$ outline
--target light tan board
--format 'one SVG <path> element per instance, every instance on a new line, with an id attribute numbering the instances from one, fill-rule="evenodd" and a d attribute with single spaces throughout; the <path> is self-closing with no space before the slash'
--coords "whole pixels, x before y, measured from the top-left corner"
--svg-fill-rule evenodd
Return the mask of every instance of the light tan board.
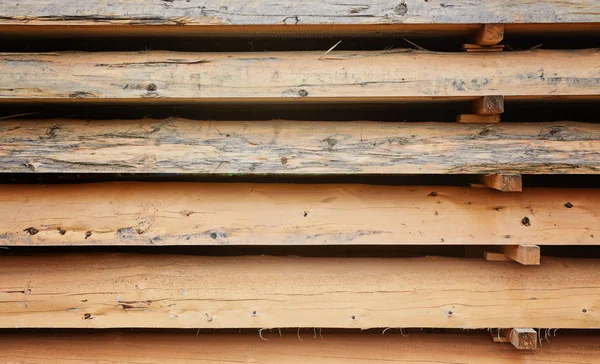
<path id="1" fill-rule="evenodd" d="M 600 328 L 600 271 L 595 260 L 546 258 L 542 266 L 528 267 L 506 262 L 429 257 L 400 259 L 381 258 L 215 257 L 154 255 L 72 255 L 25 257 L 0 257 L 3 279 L 0 289 L 0 328 L 99 328 L 124 327 L 201 328 L 266 328 L 289 327 L 356 328 L 417 327 L 461 328 L 517 327 Z"/>
<path id="2" fill-rule="evenodd" d="M 80 99 L 141 100 L 152 102 L 182 100 L 271 100 L 280 101 L 321 99 L 358 98 L 381 99 L 482 96 L 487 95 L 551 97 L 567 96 L 578 97 L 600 95 L 600 52 L 596 49 L 582 50 L 542 50 L 472 54 L 466 53 L 441 53 L 407 50 L 397 50 L 370 52 L 332 52 L 322 58 L 324 52 L 220 53 L 149 52 L 51 53 L 46 54 L 8 53 L 0 54 L 0 100 L 76 100 Z"/>
<path id="3" fill-rule="evenodd" d="M 541 123 L 506 123 L 499 125 L 461 125 L 450 123 L 305 122 L 301 121 L 199 121 L 173 118 L 164 120 L 126 120 L 94 121 L 58 119 L 54 120 L 4 121 L 0 124 L 0 172 L 79 173 L 100 173 L 289 174 L 443 174 L 483 174 L 492 173 L 543 174 L 600 173 L 600 124 L 565 122 Z"/>
<path id="4" fill-rule="evenodd" d="M 27 333 L 5 333 L 0 335 L 0 361 L 11 364 L 22 363 L 40 364 L 105 362 L 110 363 L 180 364 L 185 363 L 251 363 L 292 364 L 319 363 L 342 364 L 391 363 L 430 364 L 431 362 L 477 364 L 485 363 L 504 364 L 538 364 L 543 361 L 555 364 L 596 364 L 600 353 L 599 337 L 565 334 L 559 330 L 556 337 L 551 337 L 549 343 L 544 340 L 542 349 L 532 353 L 517 350 L 509 344 L 494 344 L 488 335 L 474 334 L 424 334 L 412 332 L 408 337 L 403 337 L 398 330 L 388 330 L 385 334 L 371 333 L 337 334 L 323 329 L 316 340 L 312 329 L 305 329 L 300 332 L 302 340 L 294 333 L 284 332 L 281 339 L 276 331 L 263 330 L 262 334 L 268 341 L 261 340 L 257 334 L 200 335 L 196 337 L 195 332 L 147 333 L 130 333 L 97 332 L 81 334 L 52 332 L 47 334 Z"/>
<path id="5" fill-rule="evenodd" d="M 67 0 L 21 0 L 17 2 L 1 2 L 2 24 L 45 25 L 99 25 L 122 24 L 151 25 L 167 24 L 180 25 L 210 25 L 343 24 L 448 23 L 549 23 L 596 22 L 600 4 L 594 1 L 577 0 L 573 1 L 541 0 L 518 2 L 507 0 L 475 0 L 467 2 L 460 0 L 434 0 L 424 1 L 416 0 L 345 3 L 333 0 L 279 1 L 275 2 L 263 0 L 258 1 L 232 0 L 215 1 L 203 0 L 170 1 L 156 0 L 93 0 L 77 3 Z"/>
<path id="6" fill-rule="evenodd" d="M 454 244 L 497 245 L 533 244 L 544 245 L 600 245 L 600 189 L 555 189 L 529 188 L 520 193 L 508 193 L 486 189 L 450 187 L 278 184 L 176 183 L 107 183 L 64 185 L 0 185 L 0 245 L 292 245 L 417 244 L 450 245 Z"/>

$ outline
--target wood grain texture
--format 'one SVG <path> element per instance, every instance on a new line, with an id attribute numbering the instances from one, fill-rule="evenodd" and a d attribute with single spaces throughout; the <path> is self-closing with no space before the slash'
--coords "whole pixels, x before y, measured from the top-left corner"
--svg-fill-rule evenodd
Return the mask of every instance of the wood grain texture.
<path id="1" fill-rule="evenodd" d="M 564 334 L 559 330 L 557 336 L 544 343 L 542 348 L 534 353 L 516 350 L 509 344 L 494 344 L 486 334 L 426 334 L 411 332 L 408 337 L 402 337 L 398 330 L 388 330 L 384 336 L 378 333 L 364 333 L 342 334 L 322 330 L 322 338 L 313 339 L 313 333 L 310 329 L 301 331 L 302 340 L 298 340 L 296 333 L 284 332 L 282 338 L 274 331 L 263 330 L 262 334 L 269 342 L 261 340 L 257 334 L 201 335 L 197 337 L 195 332 L 150 333 L 97 331 L 83 333 L 55 332 L 47 333 L 13 332 L 0 334 L 0 361 L 9 364 L 23 364 L 88 363 L 92 362 L 137 364 L 234 363 L 304 364 L 308 361 L 313 363 L 348 364 L 378 363 L 443 364 L 479 364 L 483 363 L 506 364 L 538 364 L 542 362 L 557 364 L 596 364 L 600 351 L 599 336 Z"/>
<path id="2" fill-rule="evenodd" d="M 534 267 L 505 262 L 432 257 L 399 259 L 387 258 L 216 257 L 156 255 L 69 255 L 0 257 L 4 280 L 0 288 L 0 328 L 113 328 L 136 327 L 185 328 L 266 328 L 289 327 L 356 328 L 414 327 L 463 328 L 517 327 L 600 328 L 600 273 L 596 260 L 547 258 L 542 266 Z"/>
<path id="3" fill-rule="evenodd" d="M 600 7 L 596 1 L 574 0 L 567 1 L 551 0 L 540 0 L 521 2 L 506 0 L 474 0 L 467 2 L 460 0 L 432 0 L 426 1 L 414 0 L 353 3 L 342 3 L 332 0 L 280 1 L 276 2 L 264 1 L 225 0 L 216 2 L 207 0 L 170 1 L 156 0 L 93 0 L 77 3 L 67 0 L 21 0 L 17 2 L 4 2 L 0 4 L 1 24 L 44 25 L 48 24 L 67 25 L 101 25 L 122 24 L 145 25 L 233 25 L 362 24 L 433 23 L 543 23 L 596 22 Z"/>
<path id="4" fill-rule="evenodd" d="M 396 245 L 510 245 L 525 244 L 552 245 L 600 245 L 600 189 L 554 189 L 532 188 L 515 195 L 487 189 L 448 187 L 344 185 L 242 184 L 212 183 L 152 183 L 106 183 L 67 185 L 0 185 L 0 245 L 317 245 L 368 245 L 373 244 Z"/>
<path id="5" fill-rule="evenodd" d="M 600 124 L 568 122 L 536 123 L 506 123 L 493 126 L 427 122 L 411 123 L 377 122 L 233 121 L 200 121 L 173 118 L 164 120 L 56 120 L 4 121 L 0 123 L 0 171 L 19 173 L 167 173 L 190 174 L 388 174 L 500 174 L 544 174 L 600 174 Z"/>
<path id="6" fill-rule="evenodd" d="M 151 102 L 186 100 L 271 100 L 280 101 L 342 98 L 399 99 L 406 98 L 467 97 L 491 95 L 542 97 L 580 97 L 600 95 L 599 49 L 575 50 L 536 50 L 520 52 L 474 53 L 440 53 L 402 49 L 398 50 L 362 52 L 334 51 L 322 58 L 323 52 L 200 53 L 178 52 L 98 52 L 84 53 L 72 52 L 39 54 L 17 53 L 0 53 L 0 100 L 144 100 Z"/>

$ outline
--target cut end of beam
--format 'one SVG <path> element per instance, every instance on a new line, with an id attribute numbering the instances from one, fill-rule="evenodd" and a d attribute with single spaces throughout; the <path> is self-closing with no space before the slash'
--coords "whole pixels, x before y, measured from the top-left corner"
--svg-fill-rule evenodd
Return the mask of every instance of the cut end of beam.
<path id="1" fill-rule="evenodd" d="M 502 114 L 504 111 L 504 96 L 498 95 L 494 95 L 492 96 L 484 96 L 477 99 L 474 104 L 474 113 L 478 115 L 493 115 Z"/>
<path id="2" fill-rule="evenodd" d="M 482 184 L 489 188 L 490 188 L 505 192 L 522 192 L 522 176 L 520 175 L 491 174 L 489 175 L 485 175 L 481 177 Z"/>
<path id="3" fill-rule="evenodd" d="M 506 334 L 512 345 L 516 348 L 522 350 L 532 350 L 537 348 L 537 332 L 530 328 L 515 328 L 506 333 Z"/>
<path id="4" fill-rule="evenodd" d="M 484 24 L 476 33 L 474 42 L 478 45 L 483 46 L 492 46 L 497 44 L 503 40 L 504 34 L 504 24 Z"/>
<path id="5" fill-rule="evenodd" d="M 536 245 L 512 245 L 510 246 L 503 246 L 503 253 L 509 258 L 515 261 L 524 265 L 540 265 L 540 247 Z"/>
<path id="6" fill-rule="evenodd" d="M 460 114 L 457 118 L 457 123 L 472 124 L 493 124 L 500 123 L 501 120 L 500 115 L 487 115 L 465 114 Z"/>

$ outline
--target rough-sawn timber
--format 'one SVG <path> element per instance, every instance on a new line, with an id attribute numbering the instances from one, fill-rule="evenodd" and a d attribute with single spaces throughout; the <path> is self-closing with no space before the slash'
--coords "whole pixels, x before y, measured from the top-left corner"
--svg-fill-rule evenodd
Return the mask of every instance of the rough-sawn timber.
<path id="1" fill-rule="evenodd" d="M 549 245 L 600 245 L 600 189 L 571 189 L 525 188 L 522 193 L 509 194 L 489 189 L 429 186 L 390 186 L 306 184 L 151 183 L 106 183 L 63 185 L 0 185 L 0 245 L 299 245 L 367 245 L 374 244 L 397 245 L 427 244 L 436 245 L 509 245 L 526 244 Z"/>
<path id="2" fill-rule="evenodd" d="M 0 172 L 77 173 L 262 174 L 294 175 L 309 174 L 487 174 L 491 173 L 534 174 L 599 174 L 600 167 L 600 124 L 567 122 L 537 123 L 506 123 L 495 125 L 462 125 L 454 123 L 329 122 L 281 121 L 198 121 L 172 118 L 164 120 L 57 120 L 3 121 L 0 126 Z"/>
<path id="3" fill-rule="evenodd" d="M 216 335 L 212 333 L 197 335 L 196 330 L 160 332 L 105 331 L 77 332 L 54 331 L 50 333 L 25 331 L 0 333 L 0 360 L 7 363 L 50 364 L 103 362 L 110 363 L 180 364 L 193 363 L 232 363 L 305 364 L 309 359 L 311 363 L 345 364 L 384 363 L 409 364 L 429 364 L 433 362 L 441 364 L 479 364 L 483 363 L 506 364 L 538 364 L 542 362 L 557 364 L 596 364 L 600 353 L 600 341 L 597 336 L 573 334 L 560 331 L 548 341 L 544 341 L 542 350 L 532 353 L 516 350 L 509 344 L 499 344 L 491 342 L 489 333 L 473 332 L 435 334 L 395 329 L 390 329 L 382 336 L 380 330 L 348 334 L 316 329 L 320 334 L 315 339 L 313 327 L 299 330 L 300 341 L 296 330 L 283 330 L 281 338 L 276 330 L 262 330 L 261 335 L 267 341 L 261 340 L 257 332 L 232 333 Z"/>
<path id="4" fill-rule="evenodd" d="M 545 258 L 541 267 L 522 266 L 515 263 L 436 257 L 399 259 L 381 258 L 219 257 L 149 255 L 72 255 L 14 256 L 0 257 L 3 280 L 0 286 L 0 328 L 104 328 L 127 327 L 188 328 L 267 328 L 290 327 L 352 328 L 419 327 L 458 328 L 520 327 L 585 328 L 600 328 L 600 271 L 595 260 Z"/>
<path id="5" fill-rule="evenodd" d="M 21 0 L 0 3 L 0 24 L 37 25 L 107 25 L 121 24 L 144 25 L 205 25 L 209 26 L 230 25 L 308 25 L 340 24 L 349 25 L 445 23 L 455 24 L 464 23 L 559 23 L 596 22 L 600 4 L 594 1 L 574 0 L 570 1 L 548 0 L 522 1 L 498 0 L 430 0 L 426 1 L 416 0 L 365 2 L 341 2 L 332 0 L 276 1 L 265 1 L 227 0 L 223 1 L 197 0 L 176 1 L 158 0 L 90 0 L 82 2 L 73 2 L 69 0 Z"/>
<path id="6" fill-rule="evenodd" d="M 364 98 L 375 100 L 446 97 L 471 97 L 493 95 L 538 97 L 573 97 L 600 96 L 599 49 L 573 50 L 536 50 L 517 52 L 443 53 L 401 49 L 386 51 L 349 51 L 331 52 L 324 58 L 322 52 L 201 53 L 181 52 L 68 52 L 43 54 L 13 53 L 0 53 L 0 101 L 46 100 L 50 101 L 77 100 L 146 102 L 260 100 L 281 101 L 298 101 Z"/>

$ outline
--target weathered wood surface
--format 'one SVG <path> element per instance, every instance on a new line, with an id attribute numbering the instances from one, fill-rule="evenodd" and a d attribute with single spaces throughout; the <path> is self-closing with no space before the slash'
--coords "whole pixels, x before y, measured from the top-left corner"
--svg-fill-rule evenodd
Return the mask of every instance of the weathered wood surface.
<path id="1" fill-rule="evenodd" d="M 204 183 L 97 183 L 72 185 L 0 185 L 0 245 L 305 245 L 368 245 L 372 244 L 397 245 L 425 244 L 442 245 L 464 244 L 505 245 L 527 244 L 550 245 L 600 245 L 600 189 L 555 189 L 531 188 L 515 195 L 492 190 L 463 187 L 335 185 L 250 184 Z"/>
<path id="2" fill-rule="evenodd" d="M 0 100 L 99 100 L 144 100 L 151 102 L 182 100 L 275 100 L 279 101 L 348 98 L 395 99 L 399 98 L 468 97 L 491 95 L 547 97 L 574 96 L 600 96 L 599 49 L 573 50 L 536 50 L 519 52 L 467 53 L 439 53 L 404 49 L 400 50 L 362 52 L 334 51 L 323 57 L 323 52 L 200 53 L 178 52 L 114 52 L 86 53 L 72 52 L 36 54 L 22 53 L 0 53 Z"/>
<path id="3" fill-rule="evenodd" d="M 543 174 L 600 173 L 600 124 L 567 122 L 537 123 L 506 123 L 499 125 L 462 125 L 451 123 L 434 123 L 262 121 L 200 121 L 173 118 L 164 120 L 127 120 L 93 121 L 59 119 L 53 120 L 3 121 L 0 125 L 0 172 L 79 173 L 115 173 L 274 174 L 446 174 L 479 174 L 484 173 Z"/>
<path id="4" fill-rule="evenodd" d="M 600 273 L 596 260 L 547 258 L 542 266 L 530 267 L 504 262 L 433 257 L 400 259 L 384 258 L 218 257 L 155 255 L 73 255 L 0 257 L 3 279 L 0 288 L 0 328 L 108 328 L 137 327 L 186 328 L 262 328 L 295 327 L 348 328 L 424 327 L 457 328 L 524 327 L 580 328 L 600 328 Z"/>
<path id="5" fill-rule="evenodd" d="M 424 364 L 438 363 L 449 364 L 457 363 L 468 364 L 492 363 L 497 364 L 537 364 L 541 362 L 557 364 L 596 364 L 600 353 L 600 341 L 597 336 L 566 334 L 559 330 L 556 336 L 544 341 L 542 348 L 534 353 L 516 350 L 510 345 L 492 343 L 488 335 L 479 333 L 425 334 L 411 331 L 406 338 L 398 330 L 390 329 L 383 336 L 378 332 L 343 334 L 322 330 L 315 340 L 313 329 L 302 329 L 300 341 L 295 332 L 284 331 L 280 338 L 277 330 L 263 330 L 262 335 L 268 342 L 263 341 L 254 333 L 217 335 L 183 331 L 165 333 L 157 332 L 116 332 L 96 331 L 84 333 L 59 332 L 43 333 L 34 332 L 0 333 L 0 361 L 10 364 L 21 364 L 88 363 L 92 362 L 107 363 L 151 364 L 194 363 L 248 363 L 293 364 L 318 363 L 341 364 L 387 363 Z"/>
<path id="6" fill-rule="evenodd" d="M 228 0 L 222 1 L 196 0 L 176 1 L 154 0 L 91 0 L 83 2 L 73 2 L 69 0 L 21 0 L 0 2 L 1 24 L 44 25 L 48 24 L 65 25 L 101 25 L 120 24 L 153 25 L 169 24 L 174 25 L 244 25 L 347 24 L 352 25 L 371 24 L 426 23 L 546 23 L 597 22 L 600 11 L 600 5 L 597 1 L 575 0 L 568 1 L 550 0 L 521 1 L 499 0 L 473 0 L 468 2 L 461 0 L 414 0 L 347 3 L 332 0 L 278 1 L 260 1 Z"/>

